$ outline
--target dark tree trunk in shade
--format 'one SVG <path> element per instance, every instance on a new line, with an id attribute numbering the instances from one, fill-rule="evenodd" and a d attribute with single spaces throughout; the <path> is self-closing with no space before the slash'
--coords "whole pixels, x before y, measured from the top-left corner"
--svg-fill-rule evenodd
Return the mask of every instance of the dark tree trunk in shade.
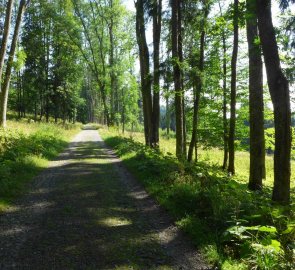
<path id="1" fill-rule="evenodd" d="M 173 73 L 175 92 L 175 107 L 176 129 L 176 155 L 178 159 L 185 159 L 185 153 L 184 122 L 183 99 L 182 84 L 180 64 L 181 56 L 179 53 L 180 50 L 179 47 L 181 39 L 181 20 L 180 22 L 181 15 L 180 11 L 181 7 L 181 0 L 171 0 L 172 14 L 171 22 L 172 26 L 172 46 L 173 68 Z"/>
<path id="2" fill-rule="evenodd" d="M 289 87 L 288 82 L 281 69 L 278 48 L 276 40 L 275 32 L 272 21 L 271 6 L 271 0 L 257 0 L 257 10 L 259 34 L 261 42 L 265 63 L 268 85 L 274 109 L 275 139 L 274 168 L 274 185 L 272 197 L 273 200 L 282 203 L 289 203 L 290 199 L 290 163 L 291 141 L 291 121 L 290 98 Z"/>
<path id="3" fill-rule="evenodd" d="M 186 138 L 186 124 L 185 105 L 185 101 L 184 84 L 183 71 L 181 67 L 180 69 L 181 93 L 182 93 L 181 97 L 182 109 L 183 120 L 182 118 L 183 133 L 182 137 L 183 153 L 183 159 L 185 159 L 187 155 Z M 183 2 L 182 0 L 178 0 L 178 47 L 179 63 L 183 63 L 184 60 L 183 55 L 183 45 L 182 26 L 182 16 Z"/>
<path id="4" fill-rule="evenodd" d="M 200 98 L 203 86 L 203 77 L 204 65 L 205 43 L 205 38 L 206 34 L 205 29 L 205 25 L 207 18 L 208 14 L 208 10 L 207 6 L 204 6 L 204 18 L 203 18 L 201 34 L 200 39 L 200 44 L 199 57 L 197 66 L 199 71 L 196 75 L 194 81 L 194 96 L 193 119 L 193 126 L 192 135 L 189 147 L 188 156 L 188 161 L 191 162 L 192 160 L 193 152 L 195 148 L 195 162 L 197 162 L 198 158 L 198 145 L 197 147 L 198 136 L 197 131 L 198 127 L 199 105 Z"/>
<path id="5" fill-rule="evenodd" d="M 226 45 L 225 35 L 224 31 L 222 35 L 223 49 L 223 97 L 223 109 L 222 107 L 223 113 L 223 149 L 223 164 L 222 166 L 223 170 L 226 170 L 228 163 L 228 129 L 227 110 L 227 69 L 226 50 L 227 52 Z"/>
<path id="6" fill-rule="evenodd" d="M 194 84 L 194 97 L 193 118 L 193 126 L 192 135 L 189 147 L 188 156 L 188 161 L 191 162 L 192 160 L 194 148 L 195 150 L 195 160 L 197 163 L 197 137 L 198 119 L 199 105 L 200 97 L 202 89 L 202 74 L 204 67 L 204 51 L 205 35 L 205 31 L 203 30 L 201 34 L 200 43 L 200 55 L 198 67 L 200 74 L 196 75 L 195 81 Z"/>
<path id="7" fill-rule="evenodd" d="M 152 137 L 151 141 L 152 147 L 157 148 L 159 145 L 159 134 L 160 112 L 160 43 L 161 31 L 162 9 L 162 0 L 153 1 L 153 46 L 154 50 L 153 57 L 154 64 L 153 93 L 153 100 L 152 123 Z"/>
<path id="8" fill-rule="evenodd" d="M 110 124 L 114 124 L 115 118 L 115 114 L 118 113 L 117 106 L 116 107 L 118 97 L 117 94 L 117 89 L 116 78 L 114 70 L 115 59 L 114 56 L 115 45 L 114 42 L 114 30 L 113 32 L 114 24 L 114 20 L 113 15 L 111 15 L 109 25 L 108 23 L 109 37 L 110 47 L 109 56 L 110 76 L 110 86 L 111 96 L 110 101 L 111 105 L 110 112 Z M 113 0 L 109 0 L 109 6 L 112 10 L 113 6 Z"/>
<path id="9" fill-rule="evenodd" d="M 256 43 L 258 35 L 258 31 L 256 7 L 256 3 L 252 0 L 247 0 L 247 11 L 248 15 L 247 20 L 247 37 L 248 43 L 249 65 L 249 102 L 250 124 L 250 170 L 248 187 L 252 190 L 258 190 L 262 189 L 262 179 L 265 178 L 265 151 L 264 128 L 264 114 L 263 91 L 263 68 L 260 45 Z"/>
<path id="10" fill-rule="evenodd" d="M 238 20 L 238 12 L 239 2 L 238 0 L 234 0 L 234 17 L 233 21 L 234 29 L 234 33 L 233 50 L 231 62 L 231 87 L 230 114 L 230 118 L 229 141 L 229 157 L 228 172 L 232 174 L 232 175 L 235 174 L 235 139 L 236 114 L 236 78 L 237 66 L 238 44 L 239 31 Z"/>
<path id="11" fill-rule="evenodd" d="M 138 0 L 136 3 L 136 33 L 137 41 L 139 49 L 140 71 L 141 77 L 141 88 L 143 105 L 144 125 L 145 141 L 146 145 L 151 146 L 152 138 L 152 109 L 151 86 L 151 81 L 149 61 L 149 52 L 146 40 L 145 27 L 144 15 L 143 0 Z"/>

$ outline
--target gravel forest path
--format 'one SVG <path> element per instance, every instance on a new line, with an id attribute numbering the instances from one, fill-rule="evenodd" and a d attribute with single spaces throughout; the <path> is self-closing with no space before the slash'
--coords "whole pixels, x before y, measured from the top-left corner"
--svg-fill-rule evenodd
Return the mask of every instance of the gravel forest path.
<path id="1" fill-rule="evenodd" d="M 165 211 L 156 204 L 123 166 L 112 150 L 105 145 L 96 130 L 87 129 L 80 132 L 65 151 L 45 170 L 35 179 L 28 193 L 16 202 L 15 206 L 0 215 L 0 269 L 28 269 L 32 270 L 59 269 L 162 269 L 209 269 L 202 261 L 201 257 L 188 240 L 175 226 Z"/>

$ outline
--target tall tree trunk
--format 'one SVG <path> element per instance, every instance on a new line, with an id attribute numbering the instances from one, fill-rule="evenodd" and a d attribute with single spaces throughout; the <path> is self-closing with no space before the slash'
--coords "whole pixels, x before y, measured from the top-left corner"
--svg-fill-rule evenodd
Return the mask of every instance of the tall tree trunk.
<path id="1" fill-rule="evenodd" d="M 252 0 L 247 0 L 247 10 L 248 14 L 247 21 L 247 35 L 249 59 L 249 101 L 250 123 L 250 170 L 248 187 L 252 190 L 258 190 L 262 189 L 262 179 L 265 178 L 265 151 L 264 128 L 264 114 L 263 91 L 263 71 L 260 45 L 256 45 L 255 41 L 258 36 L 257 14 L 256 9 L 256 3 Z"/>
<path id="2" fill-rule="evenodd" d="M 115 71 L 114 64 L 114 37 L 113 28 L 114 24 L 113 15 L 111 14 L 110 22 L 108 27 L 109 29 L 110 51 L 109 54 L 110 76 L 111 96 L 111 106 L 110 119 L 110 123 L 113 124 L 114 122 L 116 112 L 117 114 L 115 103 L 116 103 L 115 98 L 117 98 L 115 94 L 116 92 L 116 88 L 115 90 L 116 85 L 115 81 L 116 79 L 114 69 Z M 109 2 L 109 6 L 112 10 L 113 6 L 113 0 L 110 0 Z"/>
<path id="3" fill-rule="evenodd" d="M 230 113 L 231 113 L 230 118 L 229 141 L 229 159 L 228 172 L 232 174 L 232 175 L 235 174 L 235 144 L 234 146 L 235 140 L 235 136 L 236 114 L 236 70 L 237 66 L 238 44 L 238 34 L 239 36 L 238 29 L 238 24 L 239 2 L 238 0 L 234 0 L 234 22 L 233 20 L 234 28 L 234 33 L 233 50 L 231 62 L 231 92 Z"/>
<path id="4" fill-rule="evenodd" d="M 184 132 L 184 121 L 183 102 L 183 98 L 182 85 L 180 63 L 179 46 L 181 38 L 181 29 L 179 29 L 181 24 L 180 20 L 180 16 L 181 0 L 171 0 L 172 14 L 172 46 L 173 68 L 173 72 L 175 92 L 175 107 L 176 129 L 176 155 L 179 160 L 185 159 Z"/>
<path id="5" fill-rule="evenodd" d="M 223 113 L 223 142 L 224 146 L 223 153 L 223 167 L 222 165 L 223 170 L 226 170 L 228 161 L 228 129 L 227 110 L 227 63 L 226 50 L 227 52 L 226 45 L 225 35 L 224 30 L 222 34 L 223 48 L 223 109 L 222 107 Z"/>
<path id="6" fill-rule="evenodd" d="M 183 159 L 186 159 L 187 155 L 186 138 L 186 124 L 185 105 L 185 98 L 184 85 L 183 72 L 182 68 L 180 68 L 180 72 L 181 90 L 181 99 L 182 113 L 183 117 L 182 120 L 183 132 L 182 139 L 183 155 L 182 153 Z M 178 0 L 178 55 L 179 63 L 183 63 L 184 60 L 183 55 L 183 50 L 182 21 L 183 2 L 182 0 Z"/>
<path id="7" fill-rule="evenodd" d="M 198 126 L 199 106 L 200 96 L 202 91 L 203 85 L 203 78 L 204 64 L 205 42 L 205 38 L 206 34 L 205 29 L 205 25 L 208 14 L 208 9 L 206 5 L 204 8 L 204 17 L 203 19 L 200 39 L 200 43 L 199 58 L 197 68 L 198 66 L 198 74 L 196 74 L 196 76 L 194 80 L 194 102 L 193 123 L 193 127 L 191 141 L 189 146 L 188 157 L 188 161 L 191 162 L 192 160 L 193 152 L 195 148 L 195 162 L 197 162 L 197 154 L 198 156 L 197 149 L 197 136 L 198 136 L 197 132 Z"/>
<path id="8" fill-rule="evenodd" d="M 160 43 L 161 31 L 162 9 L 162 0 L 154 0 L 153 5 L 153 46 L 154 50 L 153 55 L 154 68 L 153 89 L 153 100 L 152 125 L 152 147 L 157 148 L 159 145 L 159 133 L 160 111 Z"/>
<path id="9" fill-rule="evenodd" d="M 151 86 L 151 80 L 149 62 L 149 53 L 147 44 L 146 40 L 145 27 L 144 17 L 143 0 L 138 0 L 136 3 L 136 31 L 137 41 L 139 49 L 140 70 L 141 78 L 141 88 L 143 104 L 144 121 L 144 125 L 145 141 L 146 145 L 151 146 L 152 130 L 152 109 Z"/>
<path id="10" fill-rule="evenodd" d="M 14 0 L 10 0 L 7 2 L 6 13 L 5 18 L 4 29 L 1 46 L 0 51 L 0 93 L 1 91 L 1 86 L 3 70 L 5 57 L 9 35 L 10 27 L 11 23 L 12 11 Z"/>
<path id="11" fill-rule="evenodd" d="M 290 199 L 290 163 L 291 141 L 291 121 L 290 98 L 289 87 L 288 82 L 281 69 L 279 56 L 274 27 L 273 28 L 271 9 L 271 0 L 257 0 L 257 10 L 259 33 L 265 62 L 268 84 L 271 97 L 274 108 L 275 138 L 274 169 L 274 185 L 272 197 L 273 200 L 282 203 L 289 203 Z"/>
<path id="12" fill-rule="evenodd" d="M 228 157 L 229 153 L 228 146 L 228 135 L 229 137 L 228 130 L 227 109 L 227 56 L 226 37 L 225 32 L 223 27 L 221 34 L 222 40 L 223 59 L 222 60 L 223 84 L 223 104 L 222 108 L 223 114 L 223 162 L 222 169 L 226 171 L 228 164 Z M 223 16 L 222 9 L 220 1 L 218 2 L 221 15 L 222 16 Z"/>
<path id="13" fill-rule="evenodd" d="M 18 38 L 22 20 L 23 15 L 25 11 L 27 4 L 28 4 L 26 0 L 21 0 L 18 11 L 14 32 L 8 59 L 5 76 L 1 93 L 0 94 L 0 126 L 6 127 L 6 118 L 7 110 L 8 94 L 10 85 L 11 75 L 14 57 L 17 45 Z"/>

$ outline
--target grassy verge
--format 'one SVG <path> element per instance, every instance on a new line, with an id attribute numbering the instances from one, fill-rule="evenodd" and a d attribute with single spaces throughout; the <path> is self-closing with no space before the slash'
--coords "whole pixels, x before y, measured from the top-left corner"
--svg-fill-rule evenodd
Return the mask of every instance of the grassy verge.
<path id="1" fill-rule="evenodd" d="M 263 193 L 249 192 L 245 180 L 239 181 L 238 177 L 230 178 L 220 170 L 220 166 L 216 164 L 202 161 L 196 165 L 185 164 L 179 163 L 169 151 L 156 152 L 146 148 L 142 143 L 142 136 L 133 134 L 132 138 L 120 136 L 114 131 L 101 129 L 101 133 L 107 144 L 114 148 L 130 171 L 143 183 L 149 193 L 153 195 L 170 213 L 174 217 L 176 224 L 189 234 L 196 245 L 202 252 L 210 263 L 222 269 L 294 269 L 294 240 L 295 232 L 294 209 L 273 204 L 270 199 L 271 188 L 266 187 Z M 168 149 L 172 147 L 173 140 L 165 141 L 161 140 L 162 145 Z"/>
<path id="2" fill-rule="evenodd" d="M 240 182 L 246 183 L 248 182 L 250 162 L 249 157 L 249 153 L 244 151 L 236 151 L 235 156 L 235 164 L 236 174 L 233 178 Z M 216 148 L 212 148 L 204 149 L 200 148 L 198 153 L 198 157 L 200 161 L 204 162 L 209 165 L 214 166 L 221 167 L 223 163 L 223 150 Z M 175 155 L 175 150 L 176 140 L 173 134 L 168 140 L 166 134 L 162 133 L 160 137 L 160 149 L 162 153 L 170 155 Z M 273 173 L 273 156 L 267 154 L 266 159 L 266 178 L 263 184 L 268 187 L 272 187 L 274 174 Z M 135 141 L 139 142 L 144 143 L 144 137 L 143 133 L 137 132 L 125 132 L 125 134 L 120 133 L 120 136 L 127 138 L 131 138 Z M 295 185 L 295 162 L 293 159 L 291 162 L 291 186 L 294 191 Z M 118 135 L 115 130 L 106 130 L 104 134 L 114 135 Z"/>
<path id="3" fill-rule="evenodd" d="M 65 126 L 59 125 L 40 123 L 30 123 L 26 120 L 22 120 L 20 121 L 8 121 L 8 126 L 6 130 L 0 129 L 0 212 L 12 204 L 14 199 L 24 192 L 29 181 L 42 169 L 46 168 L 49 160 L 51 160 L 61 152 L 68 143 L 72 136 L 77 133 L 79 129 L 79 125 L 73 125 L 69 124 Z"/>

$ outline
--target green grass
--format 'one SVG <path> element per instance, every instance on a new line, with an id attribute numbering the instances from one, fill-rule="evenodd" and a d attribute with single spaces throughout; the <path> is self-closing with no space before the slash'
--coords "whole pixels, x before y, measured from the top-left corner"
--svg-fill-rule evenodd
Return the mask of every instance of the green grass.
<path id="1" fill-rule="evenodd" d="M 236 151 L 235 156 L 235 163 L 236 175 L 233 177 L 240 182 L 247 183 L 249 175 L 250 160 L 249 153 L 244 151 Z M 223 160 L 223 150 L 217 148 L 205 149 L 200 148 L 198 155 L 200 161 L 213 166 L 222 166 Z M 168 140 L 163 131 L 160 137 L 160 149 L 162 153 L 167 154 L 175 155 L 175 150 L 176 140 L 173 134 Z M 111 129 L 107 130 L 103 130 L 105 136 L 114 136 L 114 134 L 119 135 L 125 138 L 131 138 L 137 142 L 144 143 L 144 137 L 143 133 L 135 132 L 125 132 L 125 134 L 120 133 L 116 133 L 116 129 Z M 268 187 L 272 187 L 274 174 L 273 173 L 273 156 L 269 155 L 266 155 L 266 178 L 263 184 Z M 291 160 L 291 186 L 294 190 L 295 186 L 295 160 Z"/>
<path id="2" fill-rule="evenodd" d="M 220 150 L 201 150 L 200 155 L 200 162 L 196 165 L 179 163 L 174 156 L 175 139 L 161 138 L 161 152 L 156 152 L 143 146 L 143 135 L 139 133 L 127 134 L 119 137 L 115 130 L 101 129 L 101 133 L 107 144 L 114 148 L 130 171 L 142 182 L 149 193 L 163 206 L 167 209 L 174 218 L 177 225 L 189 234 L 195 244 L 202 252 L 210 263 L 217 266 L 221 269 L 247 269 L 252 267 L 256 269 L 294 269 L 294 240 L 295 232 L 294 205 L 284 207 L 274 204 L 271 200 L 271 177 L 269 173 L 263 192 L 251 192 L 247 189 L 248 167 L 248 153 L 237 152 L 237 176 L 229 177 L 220 169 L 222 153 Z M 271 169 L 271 160 L 268 156 L 268 165 Z M 292 197 L 294 201 L 294 182 Z"/>
<path id="3" fill-rule="evenodd" d="M 47 167 L 49 159 L 51 160 L 61 152 L 75 133 L 79 130 L 79 125 L 75 125 L 67 124 L 66 126 L 60 125 L 41 123 L 35 123 L 24 119 L 19 121 L 13 120 L 8 121 L 6 130 L 0 129 L 0 212 L 12 204 L 13 200 L 25 191 L 28 183 L 35 176 L 43 169 Z"/>

